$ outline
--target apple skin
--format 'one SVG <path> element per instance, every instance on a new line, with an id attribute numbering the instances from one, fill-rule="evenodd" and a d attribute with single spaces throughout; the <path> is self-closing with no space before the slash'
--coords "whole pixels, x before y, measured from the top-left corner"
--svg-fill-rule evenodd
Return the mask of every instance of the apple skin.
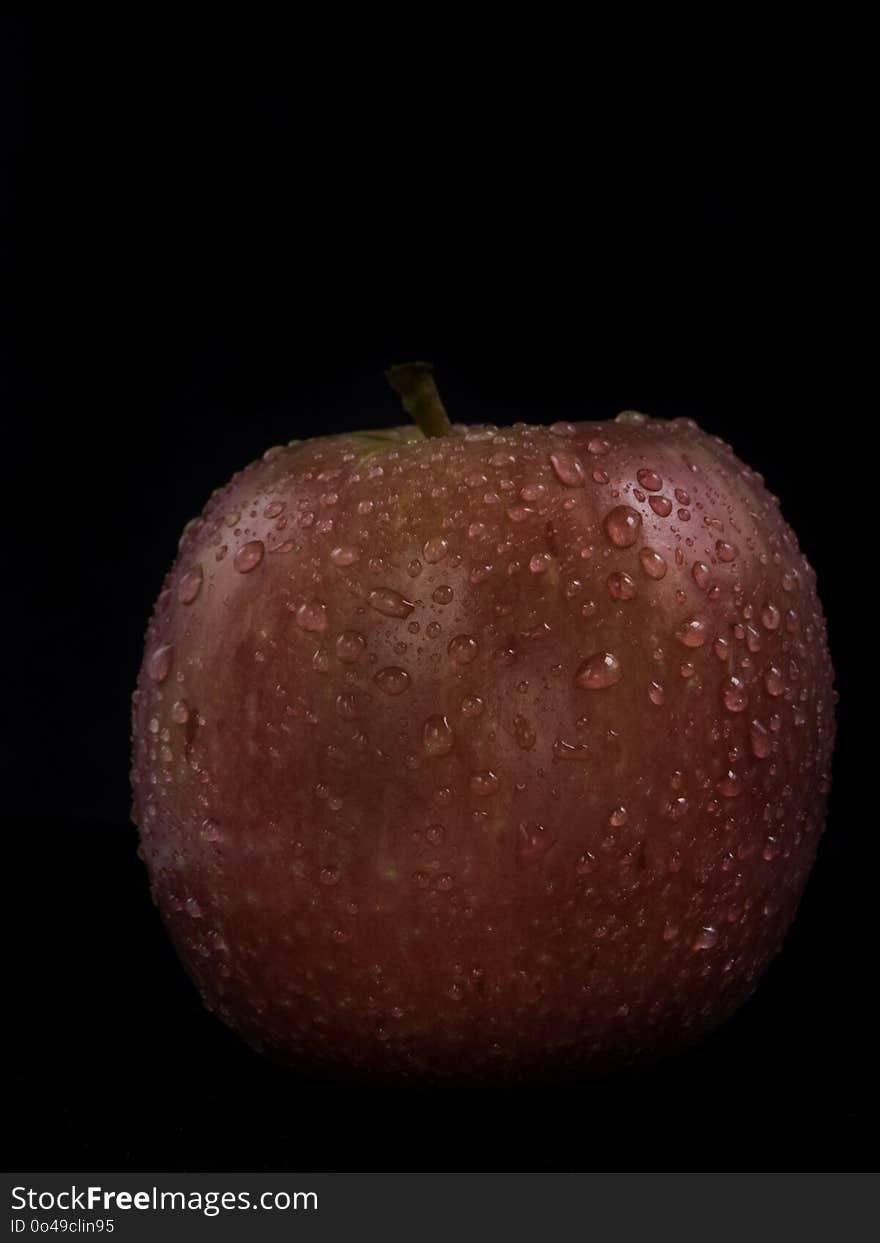
<path id="1" fill-rule="evenodd" d="M 256 1048 L 311 1073 L 434 1079 L 506 1079 L 594 1070 L 683 1047 L 730 1015 L 752 991 L 793 917 L 822 832 L 834 732 L 832 671 L 814 575 L 761 478 L 689 420 L 660 421 L 627 411 L 614 422 L 465 428 L 427 440 L 414 427 L 326 437 L 271 450 L 232 479 L 187 527 L 151 620 L 133 708 L 133 807 L 154 897 L 179 954 L 207 1004 Z"/>

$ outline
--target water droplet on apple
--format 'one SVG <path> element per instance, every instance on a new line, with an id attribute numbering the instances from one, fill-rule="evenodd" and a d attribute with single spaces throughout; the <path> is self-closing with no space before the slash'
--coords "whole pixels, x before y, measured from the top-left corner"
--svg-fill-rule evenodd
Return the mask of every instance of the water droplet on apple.
<path id="1" fill-rule="evenodd" d="M 692 568 L 692 576 L 698 588 L 705 590 L 707 589 L 711 580 L 711 575 L 709 567 L 704 562 L 695 562 Z"/>
<path id="2" fill-rule="evenodd" d="M 739 775 L 733 770 L 728 770 L 724 777 L 718 782 L 716 788 L 723 797 L 728 798 L 733 798 L 738 796 L 741 792 L 742 787 Z"/>
<path id="3" fill-rule="evenodd" d="M 575 685 L 582 689 L 593 690 L 605 689 L 614 685 L 621 680 L 622 672 L 619 662 L 614 654 L 606 651 L 596 653 L 582 663 L 575 674 L 574 681 Z"/>
<path id="4" fill-rule="evenodd" d="M 147 670 L 149 676 L 155 683 L 161 683 L 166 680 L 171 668 L 173 657 L 173 645 L 167 644 L 156 648 L 148 660 Z"/>
<path id="5" fill-rule="evenodd" d="M 322 633 L 327 627 L 327 608 L 321 601 L 311 600 L 300 605 L 296 612 L 296 623 L 300 628 L 309 632 Z"/>
<path id="6" fill-rule="evenodd" d="M 379 689 L 389 695 L 395 696 L 404 692 L 410 684 L 410 678 L 407 672 L 401 668 L 390 666 L 380 670 L 374 675 L 374 680 Z"/>
<path id="7" fill-rule="evenodd" d="M 714 927 L 708 926 L 704 926 L 699 931 L 693 943 L 693 949 L 696 951 L 702 951 L 710 949 L 717 943 L 718 937 L 718 931 Z"/>
<path id="8" fill-rule="evenodd" d="M 537 553 L 532 556 L 529 563 L 529 568 L 531 572 L 536 574 L 545 573 L 549 568 L 552 563 L 552 558 L 550 554 L 546 553 Z"/>
<path id="9" fill-rule="evenodd" d="M 738 548 L 734 545 L 728 542 L 721 540 L 717 540 L 715 546 L 717 559 L 724 563 L 729 563 L 734 561 L 738 555 Z"/>
<path id="10" fill-rule="evenodd" d="M 447 648 L 448 657 L 456 664 L 463 665 L 471 663 L 477 656 L 479 649 L 479 645 L 476 639 L 466 634 L 460 634 L 451 639 Z"/>
<path id="11" fill-rule="evenodd" d="M 264 511 L 264 517 L 271 519 L 277 517 L 283 512 L 286 507 L 286 502 L 278 500 L 268 503 Z"/>
<path id="12" fill-rule="evenodd" d="M 665 691 L 663 685 L 657 681 L 651 681 L 648 692 L 650 701 L 657 706 L 662 706 L 665 701 Z"/>
<path id="13" fill-rule="evenodd" d="M 643 413 L 633 410 L 624 410 L 616 415 L 614 421 L 622 425 L 639 426 L 643 425 L 649 422 L 649 417 Z"/>
<path id="14" fill-rule="evenodd" d="M 785 687 L 783 672 L 776 666 L 772 664 L 766 669 L 764 680 L 767 693 L 773 697 L 777 697 L 783 694 Z"/>
<path id="15" fill-rule="evenodd" d="M 500 781 L 496 774 L 489 770 L 483 770 L 472 774 L 470 778 L 470 791 L 477 797 L 484 798 L 496 795 L 500 787 Z"/>
<path id="16" fill-rule="evenodd" d="M 354 663 L 360 658 L 366 649 L 367 643 L 363 635 L 356 631 L 342 631 L 337 638 L 335 648 L 338 659 L 345 663 Z"/>
<path id="17" fill-rule="evenodd" d="M 369 593 L 368 602 L 373 609 L 385 616 L 402 619 L 407 617 L 413 612 L 415 605 L 398 592 L 390 588 L 375 588 Z"/>
<path id="18" fill-rule="evenodd" d="M 330 554 L 330 560 L 335 565 L 342 568 L 347 567 L 357 562 L 360 556 L 360 550 L 356 547 L 352 545 L 340 545 L 333 548 Z"/>
<path id="19" fill-rule="evenodd" d="M 185 724 L 189 720 L 190 712 L 186 701 L 182 700 L 178 700 L 174 704 L 171 711 L 172 720 L 178 724 Z"/>
<path id="20" fill-rule="evenodd" d="M 550 462 L 556 476 L 561 483 L 568 487 L 579 487 L 583 485 L 585 476 L 583 468 L 579 460 L 570 454 L 557 452 L 550 455 Z"/>
<path id="21" fill-rule="evenodd" d="M 251 572 L 260 564 L 263 559 L 265 549 L 262 540 L 253 540 L 246 543 L 238 549 L 233 558 L 233 566 L 239 573 L 244 574 Z"/>
<path id="22" fill-rule="evenodd" d="M 607 454 L 612 447 L 610 441 L 602 437 L 595 437 L 590 440 L 587 445 L 587 450 L 591 455 L 600 456 Z"/>
<path id="23" fill-rule="evenodd" d="M 615 571 L 608 576 L 607 585 L 609 593 L 614 600 L 628 600 L 634 598 L 637 592 L 636 584 L 629 574 L 619 571 Z"/>
<path id="24" fill-rule="evenodd" d="M 454 596 L 453 590 L 449 585 L 442 584 L 436 588 L 432 594 L 432 598 L 435 603 L 445 606 L 451 602 Z"/>
<path id="25" fill-rule="evenodd" d="M 453 732 L 445 715 L 435 714 L 427 718 L 423 727 L 422 738 L 423 747 L 426 753 L 431 756 L 442 756 L 448 754 L 453 750 L 454 738 Z"/>
<path id="26" fill-rule="evenodd" d="M 555 843 L 556 839 L 542 824 L 525 822 L 519 824 L 516 837 L 516 855 L 518 866 L 529 866 L 535 863 L 545 855 Z"/>
<path id="27" fill-rule="evenodd" d="M 620 548 L 628 547 L 635 543 L 638 537 L 642 521 L 640 514 L 629 506 L 621 505 L 611 510 L 606 516 L 603 525 L 608 538 L 613 545 Z"/>
<path id="28" fill-rule="evenodd" d="M 661 580 L 667 573 L 667 564 L 664 558 L 656 551 L 647 547 L 640 549 L 639 558 L 643 572 L 649 577 L 655 580 Z"/>
<path id="29" fill-rule="evenodd" d="M 596 870 L 598 863 L 595 855 L 588 851 L 582 854 L 576 862 L 575 868 L 577 875 L 590 875 Z"/>
<path id="30" fill-rule="evenodd" d="M 666 496 L 651 496 L 649 499 L 649 504 L 654 513 L 661 517 L 668 517 L 672 510 L 672 503 Z"/>
<path id="31" fill-rule="evenodd" d="M 694 617 L 686 620 L 679 626 L 675 633 L 676 639 L 683 645 L 689 648 L 697 648 L 704 645 L 708 636 L 708 626 L 703 618 Z"/>
<path id="32" fill-rule="evenodd" d="M 448 541 L 442 537 L 434 537 L 426 542 L 423 547 L 423 555 L 426 561 L 430 564 L 435 564 L 442 560 L 447 554 L 449 549 Z"/>
<path id="33" fill-rule="evenodd" d="M 203 571 L 201 565 L 195 565 L 181 577 L 178 590 L 178 597 L 181 602 L 186 605 L 193 603 L 199 594 L 203 581 Z"/>
<path id="34" fill-rule="evenodd" d="M 470 718 L 478 716 L 483 712 L 484 706 L 483 700 L 478 696 L 465 696 L 461 702 L 461 710 L 463 715 Z"/>
<path id="35" fill-rule="evenodd" d="M 621 827 L 626 825 L 628 821 L 628 814 L 627 809 L 623 806 L 619 806 L 612 811 L 609 818 L 610 824 L 614 827 Z"/>
<path id="36" fill-rule="evenodd" d="M 750 739 L 752 754 L 759 759 L 763 759 L 770 755 L 772 749 L 772 745 L 769 733 L 759 720 L 753 719 L 750 724 Z"/>
<path id="37" fill-rule="evenodd" d="M 765 628 L 770 631 L 776 631 L 780 624 L 780 610 L 772 603 L 768 602 L 762 609 L 761 618 L 762 623 Z"/>
<path id="38" fill-rule="evenodd" d="M 722 702 L 728 711 L 736 713 L 743 711 L 748 706 L 748 692 L 742 679 L 735 675 L 731 675 L 722 682 Z"/>
<path id="39" fill-rule="evenodd" d="M 521 715 L 517 715 L 514 719 L 514 736 L 518 746 L 523 750 L 530 750 L 534 747 L 536 740 L 536 732 L 533 726 L 526 718 Z"/>
<path id="40" fill-rule="evenodd" d="M 334 886 L 338 884 L 341 876 L 340 868 L 336 866 L 330 865 L 322 868 L 319 874 L 320 883 L 325 886 Z"/>
<path id="41" fill-rule="evenodd" d="M 550 425 L 549 430 L 553 436 L 569 438 L 574 436 L 577 430 L 573 423 L 558 421 Z"/>
<path id="42" fill-rule="evenodd" d="M 663 486 L 663 482 L 660 476 L 654 471 L 645 467 L 637 472 L 637 479 L 640 486 L 649 492 L 653 492 L 660 491 Z"/>

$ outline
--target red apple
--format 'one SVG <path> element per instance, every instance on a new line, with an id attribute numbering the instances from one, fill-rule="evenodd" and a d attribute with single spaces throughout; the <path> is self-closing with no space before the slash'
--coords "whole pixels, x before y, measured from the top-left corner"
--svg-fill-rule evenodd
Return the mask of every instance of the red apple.
<path id="1" fill-rule="evenodd" d="M 272 449 L 219 490 L 185 531 L 150 624 L 134 705 L 133 800 L 153 893 L 179 953 L 209 1007 L 259 1049 L 308 1069 L 436 1077 L 503 1076 L 593 1068 L 679 1048 L 729 1015 L 752 990 L 792 919 L 822 832 L 833 736 L 832 671 L 814 575 L 760 477 L 689 420 L 660 421 L 627 411 L 612 422 L 448 428 L 426 365 L 395 369 L 391 379 L 422 426 L 330 436 Z"/>

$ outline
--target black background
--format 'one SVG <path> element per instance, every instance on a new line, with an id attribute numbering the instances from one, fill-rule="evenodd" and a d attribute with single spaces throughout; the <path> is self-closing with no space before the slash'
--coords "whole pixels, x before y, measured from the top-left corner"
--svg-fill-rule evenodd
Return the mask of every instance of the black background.
<path id="1" fill-rule="evenodd" d="M 866 995 L 875 972 L 864 841 L 870 820 L 859 791 L 854 693 L 867 604 L 851 491 L 845 276 L 852 254 L 840 149 L 823 108 L 823 87 L 779 83 L 758 101 L 736 73 L 709 96 L 714 61 L 685 86 L 665 63 L 648 81 L 631 62 L 599 79 L 600 52 L 566 63 L 564 31 L 547 49 L 465 40 L 467 51 L 427 58 L 419 35 L 405 53 L 348 25 L 344 36 L 229 24 L 31 25 L 2 19 L 4 453 L 12 490 L 4 523 L 5 662 L 4 895 L 13 970 L 5 1022 L 14 1039 L 9 1165 L 37 1169 L 339 1169 L 343 1170 L 864 1169 L 876 1163 Z M 696 418 L 765 475 L 818 572 L 842 697 L 830 825 L 795 928 L 755 997 L 733 1021 L 694 1052 L 651 1070 L 566 1090 L 420 1092 L 310 1084 L 264 1064 L 206 1013 L 175 960 L 150 901 L 128 814 L 128 713 L 146 620 L 182 528 L 216 486 L 270 445 L 306 435 L 401 421 L 382 368 L 411 357 L 432 357 L 448 408 L 459 422 L 608 417 L 623 407 Z"/>

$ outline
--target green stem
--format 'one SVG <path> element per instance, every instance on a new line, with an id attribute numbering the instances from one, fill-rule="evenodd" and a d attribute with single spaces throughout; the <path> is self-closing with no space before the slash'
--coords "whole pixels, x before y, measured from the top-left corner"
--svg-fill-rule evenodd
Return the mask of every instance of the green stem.
<path id="1" fill-rule="evenodd" d="M 437 389 L 433 376 L 433 367 L 431 363 L 419 361 L 390 367 L 385 373 L 388 382 L 401 399 L 405 410 L 410 415 L 427 438 L 446 436 L 451 429 L 450 421 Z"/>

